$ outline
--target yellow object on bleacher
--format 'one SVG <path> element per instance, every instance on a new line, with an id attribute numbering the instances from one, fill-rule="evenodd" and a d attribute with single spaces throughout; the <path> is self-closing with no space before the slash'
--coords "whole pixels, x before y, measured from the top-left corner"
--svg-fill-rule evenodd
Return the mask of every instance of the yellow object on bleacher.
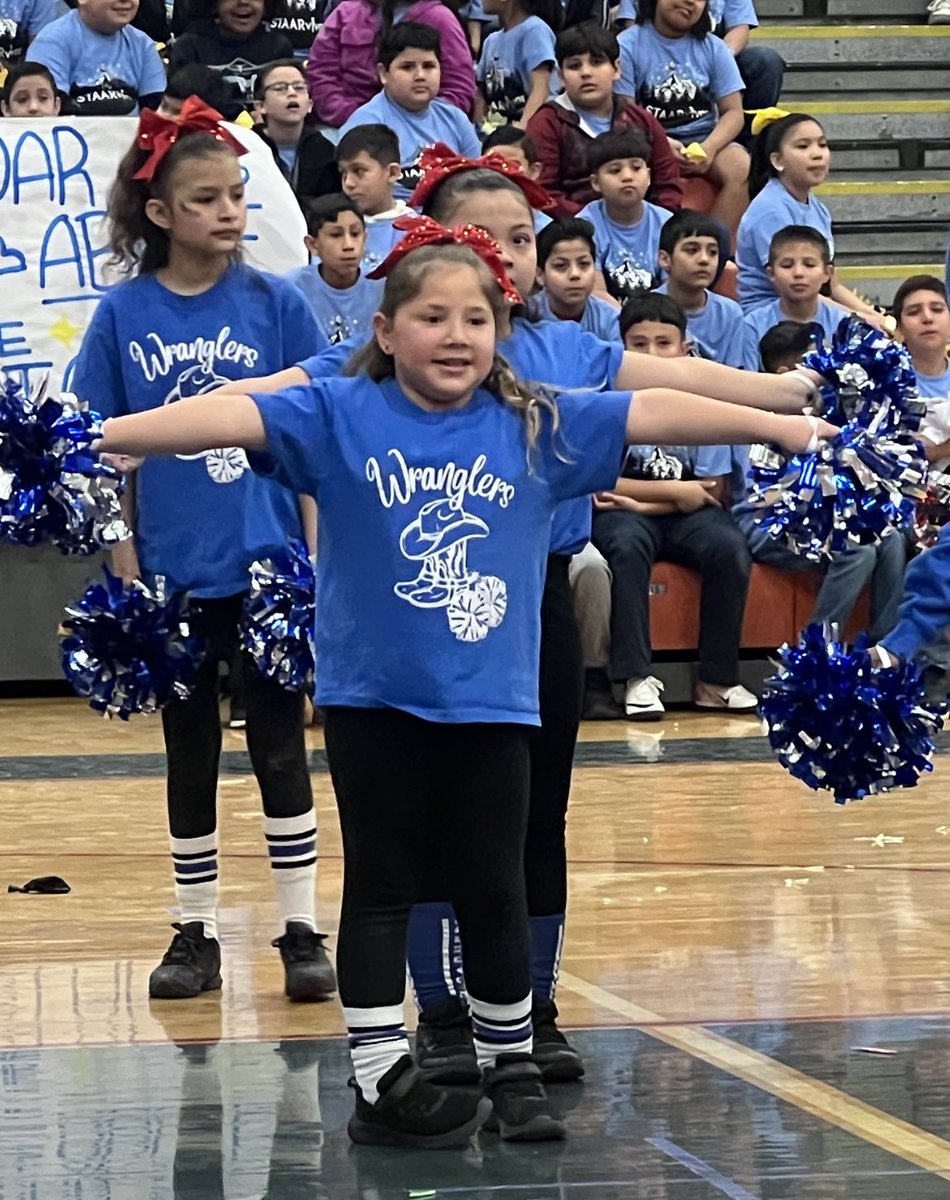
<path id="1" fill-rule="evenodd" d="M 709 157 L 701 144 L 694 142 L 689 145 L 684 149 L 683 153 L 685 157 L 693 161 L 701 161 L 705 160 Z"/>
<path id="2" fill-rule="evenodd" d="M 234 118 L 234 123 L 245 128 L 253 129 L 255 127 L 253 119 L 248 112 L 242 111 Z"/>
<path id="3" fill-rule="evenodd" d="M 744 110 L 754 117 L 751 127 L 752 136 L 756 136 L 771 124 L 790 115 L 789 111 L 776 106 L 772 106 L 761 109 L 755 110 Z"/>

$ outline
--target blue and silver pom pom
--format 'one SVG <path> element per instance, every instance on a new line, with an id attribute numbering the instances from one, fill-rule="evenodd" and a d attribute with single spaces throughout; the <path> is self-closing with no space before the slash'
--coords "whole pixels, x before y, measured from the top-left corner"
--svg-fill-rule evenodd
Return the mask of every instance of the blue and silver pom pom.
<path id="1" fill-rule="evenodd" d="M 782 671 L 765 681 L 760 708 L 770 745 L 787 771 L 814 790 L 830 790 L 837 804 L 902 787 L 915 787 L 922 772 L 931 771 L 935 742 L 946 708 L 928 703 L 917 671 L 910 663 L 882 669 L 873 666 L 865 640 L 849 652 L 819 625 L 811 625 L 804 631 L 798 645 L 781 649 Z"/>
<path id="2" fill-rule="evenodd" d="M 314 676 L 315 578 L 308 551 L 302 542 L 294 541 L 287 550 L 268 558 L 254 562 L 250 568 L 251 590 L 245 602 L 242 636 L 242 643 L 262 675 L 275 681 L 289 691 L 312 690 Z"/>
<path id="3" fill-rule="evenodd" d="M 45 384 L 30 396 L 24 394 L 21 385 L 0 372 L 0 538 L 18 546 L 52 542 L 65 554 L 90 554 L 103 547 L 115 545 L 130 535 L 121 515 L 120 498 L 125 483 L 119 471 L 101 462 L 90 446 L 101 434 L 99 417 L 69 394 L 56 398 L 46 395 Z"/>
<path id="4" fill-rule="evenodd" d="M 128 720 L 131 715 L 155 713 L 176 699 L 186 698 L 194 687 L 196 672 L 205 652 L 201 640 L 191 629 L 187 597 L 179 594 L 166 601 L 160 590 L 154 592 L 138 581 L 128 585 L 104 568 L 105 583 L 93 582 L 76 602 L 67 607 L 61 628 L 61 661 L 66 679 L 80 696 L 88 697 L 91 709 L 104 715 Z"/>

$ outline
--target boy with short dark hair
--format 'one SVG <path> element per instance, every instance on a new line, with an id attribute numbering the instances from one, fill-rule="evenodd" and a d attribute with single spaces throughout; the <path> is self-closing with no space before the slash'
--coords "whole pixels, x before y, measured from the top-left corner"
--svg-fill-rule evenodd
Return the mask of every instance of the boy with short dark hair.
<path id="1" fill-rule="evenodd" d="M 823 299 L 821 293 L 833 276 L 831 251 L 827 240 L 821 232 L 809 226 L 789 225 L 778 231 L 771 240 L 766 271 L 778 294 L 777 299 L 747 313 L 743 318 L 739 341 L 739 365 L 748 370 L 759 371 L 762 367 L 759 351 L 759 342 L 764 333 L 778 323 L 789 320 L 802 324 L 818 324 L 824 338 L 830 340 L 841 321 L 846 315 L 843 309 Z"/>
<path id="2" fill-rule="evenodd" d="M 340 176 L 336 165 L 334 146 L 320 131 L 306 122 L 312 107 L 303 63 L 295 59 L 285 59 L 270 64 L 259 71 L 254 84 L 255 110 L 262 123 L 255 127 L 259 135 L 270 146 L 277 164 L 301 200 L 340 192 Z"/>
<path id="3" fill-rule="evenodd" d="M 928 460 L 946 471 L 950 457 L 950 363 L 946 350 L 950 342 L 950 311 L 948 307 L 946 286 L 937 278 L 928 274 L 909 277 L 898 289 L 893 302 L 892 313 L 897 323 L 897 330 L 911 356 L 921 398 L 927 402 L 927 411 L 918 432 L 924 442 Z"/>
<path id="4" fill-rule="evenodd" d="M 607 341 L 620 341 L 616 307 L 592 294 L 595 281 L 595 253 L 594 230 L 590 222 L 577 218 L 566 218 L 548 224 L 537 237 L 538 283 L 542 290 L 537 297 L 541 315 L 546 319 L 575 321 L 584 329 Z"/>
<path id="5" fill-rule="evenodd" d="M 763 371 L 772 374 L 784 374 L 800 365 L 807 353 L 814 351 L 814 329 L 812 325 L 786 320 L 774 326 L 764 334 L 759 343 L 759 350 Z"/>
<path id="6" fill-rule="evenodd" d="M 341 137 L 363 123 L 381 123 L 395 130 L 399 141 L 402 172 L 395 189 L 397 198 L 408 199 L 421 177 L 418 162 L 424 147 L 440 141 L 464 157 L 479 157 L 481 148 L 474 126 L 457 107 L 438 98 L 441 79 L 441 45 L 439 32 L 428 25 L 404 21 L 395 24 L 380 37 L 378 63 L 382 91 L 356 110 L 341 127 Z"/>
<path id="7" fill-rule="evenodd" d="M 378 310 L 384 281 L 368 280 L 361 270 L 365 241 L 365 223 L 358 206 L 344 194 L 335 194 L 304 202 L 303 208 L 309 230 L 305 243 L 312 257 L 311 265 L 288 272 L 286 278 L 300 290 L 310 304 L 322 332 L 331 346 L 358 334 L 371 335 L 372 316 Z"/>
<path id="8" fill-rule="evenodd" d="M 244 124 L 251 123 L 236 88 L 218 71 L 204 64 L 192 63 L 177 69 L 169 76 L 162 99 L 157 111 L 164 116 L 177 119 L 186 100 L 193 95 L 218 112 L 227 120 Z"/>
<path id="9" fill-rule="evenodd" d="M 661 294 L 667 294 L 679 304 L 686 314 L 690 339 L 697 352 L 704 357 L 727 365 L 738 366 L 738 337 L 743 315 L 740 306 L 733 300 L 710 291 L 718 275 L 721 257 L 729 248 L 728 234 L 720 223 L 705 214 L 682 208 L 663 225 L 660 235 L 658 262 L 668 278 L 655 290 Z"/>
<path id="10" fill-rule="evenodd" d="M 537 181 L 540 175 L 541 167 L 536 142 L 526 131 L 515 125 L 502 125 L 493 130 L 482 142 L 482 154 L 496 153 L 516 165 L 530 178 Z"/>
<path id="11" fill-rule="evenodd" d="M 751 561 L 745 538 L 721 504 L 731 466 L 730 447 L 631 446 L 613 491 L 596 496 L 592 540 L 607 562 L 612 575 L 610 678 L 625 688 L 625 714 L 630 721 L 654 721 L 663 718 L 662 683 L 650 674 L 652 655 L 649 633 L 649 582 L 654 561 L 671 561 L 697 570 L 702 578 L 699 659 L 693 702 L 697 708 L 754 713 L 758 699 L 739 683 L 739 649 Z M 620 319 L 626 345 L 658 357 L 678 357 L 688 354 L 685 314 L 669 296 L 649 292 L 626 302 Z"/>
<path id="12" fill-rule="evenodd" d="M 382 262 L 403 234 L 393 226 L 396 218 L 413 213 L 405 201 L 394 197 L 394 189 L 401 175 L 399 140 L 395 132 L 384 124 L 357 125 L 340 139 L 336 147 L 336 159 L 341 178 L 342 191 L 359 206 L 366 225 L 366 240 L 362 269 L 366 275 Z"/>
<path id="13" fill-rule="evenodd" d="M 53 76 L 46 66 L 29 61 L 20 61 L 9 67 L 0 90 L 0 112 L 4 118 L 54 117 L 60 114 L 60 99 Z"/>
<path id="14" fill-rule="evenodd" d="M 541 163 L 540 181 L 557 203 L 557 215 L 578 215 L 580 209 L 597 198 L 591 182 L 588 155 L 593 139 L 602 133 L 629 127 L 641 132 L 649 143 L 652 174 L 648 195 L 651 202 L 672 211 L 682 205 L 683 193 L 679 168 L 671 150 L 664 130 L 657 120 L 638 105 L 633 97 L 616 94 L 614 87 L 620 76 L 620 51 L 616 35 L 591 23 L 563 29 L 556 42 L 556 59 L 565 92 L 542 105 L 527 123 L 527 129 L 536 143 Z"/>
<path id="15" fill-rule="evenodd" d="M 607 294 L 622 301 L 659 283 L 659 248 L 661 231 L 671 213 L 644 200 L 650 185 L 651 146 L 645 135 L 635 129 L 623 129 L 599 135 L 591 144 L 589 155 L 591 185 L 602 198 L 584 207 L 577 215 L 594 225 L 598 268 L 601 272 Z"/>

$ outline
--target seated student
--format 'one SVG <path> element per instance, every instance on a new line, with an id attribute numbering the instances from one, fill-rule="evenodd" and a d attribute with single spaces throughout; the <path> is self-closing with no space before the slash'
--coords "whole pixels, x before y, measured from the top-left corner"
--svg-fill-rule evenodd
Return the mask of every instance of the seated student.
<path id="1" fill-rule="evenodd" d="M 255 82 L 255 110 L 261 121 L 255 130 L 271 148 L 275 159 L 299 200 L 340 192 L 340 176 L 335 160 L 335 147 L 317 128 L 306 124 L 306 119 L 312 107 L 302 62 L 292 59 L 276 62 L 260 69 Z"/>
<path id="2" fill-rule="evenodd" d="M 557 203 L 557 215 L 573 215 L 597 197 L 591 184 L 588 154 L 594 138 L 601 133 L 630 126 L 644 134 L 650 143 L 651 181 L 647 199 L 660 207 L 675 211 L 682 204 L 683 194 L 679 168 L 661 124 L 631 97 L 618 94 L 613 90 L 619 78 L 619 44 L 614 33 L 589 23 L 563 30 L 556 42 L 556 58 L 565 92 L 542 105 L 528 122 L 528 130 L 537 145 L 541 168 L 538 179 Z"/>
<path id="3" fill-rule="evenodd" d="M 253 102 L 255 77 L 260 68 L 270 63 L 294 58 L 294 47 L 286 36 L 270 29 L 269 21 L 278 9 L 279 0 L 195 0 L 191 10 L 192 19 L 186 31 L 172 43 L 168 59 L 170 72 L 190 63 L 201 63 L 217 69 L 237 88 L 245 105 L 250 108 Z"/>
<path id="4" fill-rule="evenodd" d="M 560 0 L 483 0 L 484 11 L 499 18 L 501 27 L 486 38 L 477 63 L 476 74 L 478 88 L 474 108 L 474 121 L 484 133 L 498 125 L 509 123 L 525 124 L 536 110 L 557 91 L 557 78 L 555 70 L 555 38 L 562 16 Z"/>
<path id="5" fill-rule="evenodd" d="M 625 686 L 625 714 L 632 721 L 658 720 L 663 716 L 662 683 L 650 674 L 649 585 L 653 563 L 667 560 L 692 568 L 702 575 L 699 658 L 694 700 L 696 707 L 742 712 L 754 712 L 758 699 L 739 683 L 739 648 L 751 562 L 745 538 L 722 506 L 731 465 L 730 447 L 645 446 L 630 447 L 614 491 L 596 496 L 592 540 L 606 560 L 612 575 L 610 679 Z M 688 353 L 685 314 L 670 297 L 653 293 L 635 297 L 624 305 L 620 320 L 626 349 L 663 357 L 681 357 Z"/>
<path id="6" fill-rule="evenodd" d="M 824 578 L 809 622 L 834 622 L 842 634 L 854 608 L 866 586 L 870 583 L 870 635 L 873 643 L 884 636 L 896 623 L 907 556 L 907 542 L 901 533 L 888 534 L 876 545 L 861 546 L 819 564 L 810 561 L 792 551 L 784 540 L 771 537 L 767 530 L 755 522 L 756 510 L 743 498 L 731 508 L 733 517 L 747 538 L 754 561 L 779 568 L 823 573 Z M 760 341 L 759 352 L 765 373 L 782 374 L 795 369 L 814 346 L 814 326 L 786 320 L 766 332 Z"/>
<path id="7" fill-rule="evenodd" d="M 782 321 L 790 320 L 802 324 L 818 324 L 826 341 L 830 339 L 846 314 L 840 307 L 823 300 L 821 290 L 829 283 L 833 273 L 830 248 L 823 234 L 811 227 L 791 225 L 774 234 L 770 244 L 766 271 L 778 295 L 777 299 L 747 313 L 743 319 L 739 339 L 739 364 L 746 369 L 756 371 L 763 369 L 759 353 L 759 342 L 766 331 Z"/>
<path id="8" fill-rule="evenodd" d="M 338 194 L 307 201 L 302 205 L 307 220 L 308 232 L 305 243 L 314 261 L 287 274 L 286 278 L 300 290 L 310 304 L 320 329 L 329 344 L 334 345 L 357 335 L 368 337 L 372 330 L 372 319 L 382 297 L 383 281 L 368 280 L 362 272 L 361 265 L 365 243 L 365 223 L 358 206 L 344 194 Z"/>
<path id="9" fill-rule="evenodd" d="M 78 7 L 44 27 L 30 46 L 31 59 L 48 67 L 60 92 L 66 96 L 66 110 L 71 115 L 125 115 L 137 112 L 140 107 L 155 108 L 160 103 L 165 85 L 165 71 L 154 44 L 147 35 L 130 24 L 138 9 L 138 0 L 130 0 L 123 6 L 114 5 L 113 0 L 78 0 Z"/>
<path id="10" fill-rule="evenodd" d="M 60 114 L 60 98 L 51 72 L 42 64 L 21 60 L 8 68 L 0 92 L 0 112 L 4 118 L 53 117 Z"/>
<path id="11" fill-rule="evenodd" d="M 362 263 L 362 272 L 367 275 L 386 258 L 393 247 L 404 234 L 393 226 L 398 217 L 414 212 L 403 200 L 394 198 L 394 190 L 402 172 L 399 141 L 395 132 L 384 124 L 364 124 L 356 126 L 341 137 L 336 147 L 336 159 L 341 178 L 342 190 L 358 207 L 364 218 L 366 229 L 366 241 Z"/>
<path id="12" fill-rule="evenodd" d="M 742 311 L 736 301 L 709 291 L 716 278 L 723 251 L 723 227 L 711 216 L 683 208 L 665 223 L 660 234 L 659 263 L 667 278 L 655 291 L 669 295 L 686 313 L 689 338 L 695 350 L 703 357 L 731 366 L 739 366 L 738 337 L 742 321 Z"/>
<path id="13" fill-rule="evenodd" d="M 4 0 L 0 5 L 0 63 L 12 67 L 26 56 L 28 46 L 42 28 L 54 21 L 61 12 L 58 0 Z"/>
<path id="14" fill-rule="evenodd" d="M 548 223 L 537 237 L 538 283 L 542 290 L 536 296 L 541 318 L 575 322 L 604 341 L 621 341 L 617 309 L 611 304 L 592 295 L 595 282 L 595 254 L 594 227 L 587 221 L 577 217 Z"/>
<path id="15" fill-rule="evenodd" d="M 537 181 L 541 171 L 541 165 L 536 144 L 532 136 L 524 129 L 515 125 L 502 125 L 493 130 L 482 142 L 482 153 L 487 154 L 492 152 L 500 155 L 517 166 L 530 178 Z"/>
<path id="16" fill-rule="evenodd" d="M 950 462 L 950 361 L 947 356 L 947 348 L 950 343 L 950 313 L 945 285 L 933 275 L 917 275 L 909 278 L 901 284 L 895 295 L 891 311 L 897 323 L 897 332 L 910 353 L 921 398 L 927 402 L 927 410 L 918 431 L 929 461 L 944 472 Z"/>
<path id="17" fill-rule="evenodd" d="M 577 215 L 594 225 L 598 268 L 601 272 L 609 295 L 622 301 L 659 283 L 659 246 L 662 227 L 671 215 L 668 211 L 644 200 L 651 181 L 650 165 L 651 148 L 647 138 L 637 130 L 626 128 L 598 135 L 589 148 L 590 183 L 602 198 L 584 207 Z"/>
<path id="18" fill-rule="evenodd" d="M 246 115 L 237 90 L 216 71 L 201 64 L 188 64 L 169 75 L 158 111 L 162 116 L 178 118 L 185 100 L 194 95 L 221 114 L 226 120 L 240 122 L 241 115 Z"/>
<path id="19" fill-rule="evenodd" d="M 614 720 L 625 718 L 625 708 L 615 698 L 609 676 L 610 656 L 611 593 L 612 577 L 605 559 L 593 543 L 589 542 L 582 550 L 572 556 L 568 570 L 574 610 L 580 637 L 582 660 L 585 675 L 582 714 L 583 720 Z"/>
<path id="20" fill-rule="evenodd" d="M 383 90 L 355 111 L 341 128 L 341 136 L 363 123 L 382 123 L 394 129 L 399 140 L 402 171 L 394 193 L 398 198 L 408 199 L 421 177 L 418 161 L 424 148 L 440 141 L 464 157 L 479 157 L 481 147 L 473 125 L 457 107 L 438 98 L 441 77 L 439 33 L 428 25 L 403 21 L 394 25 L 381 37 L 378 52 L 380 78 Z"/>

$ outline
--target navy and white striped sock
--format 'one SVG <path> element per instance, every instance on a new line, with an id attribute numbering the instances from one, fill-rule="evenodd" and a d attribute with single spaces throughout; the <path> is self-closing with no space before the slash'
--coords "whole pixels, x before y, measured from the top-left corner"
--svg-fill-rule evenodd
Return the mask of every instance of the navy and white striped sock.
<path id="1" fill-rule="evenodd" d="M 287 818 L 264 817 L 264 832 L 284 926 L 291 921 L 302 923 L 315 931 L 316 839 L 316 821 L 315 812 L 312 807 L 307 813 Z"/>
<path id="2" fill-rule="evenodd" d="M 500 1054 L 530 1054 L 533 1047 L 533 1036 L 531 1014 L 532 998 L 530 992 L 522 1001 L 508 1005 L 496 1005 L 483 1002 L 469 993 L 468 1000 L 472 1015 L 474 1041 L 479 1067 L 492 1067 Z"/>
<path id="3" fill-rule="evenodd" d="M 203 922 L 205 937 L 217 938 L 218 867 L 216 841 L 216 832 L 195 838 L 169 838 L 175 878 L 175 892 L 181 911 L 181 924 L 197 921 Z"/>
<path id="4" fill-rule="evenodd" d="M 379 1097 L 377 1083 L 400 1058 L 409 1053 L 408 1035 L 404 1025 L 402 1005 L 368 1008 L 343 1008 L 347 1028 L 349 1044 L 356 1080 L 365 1100 L 373 1105 Z"/>

